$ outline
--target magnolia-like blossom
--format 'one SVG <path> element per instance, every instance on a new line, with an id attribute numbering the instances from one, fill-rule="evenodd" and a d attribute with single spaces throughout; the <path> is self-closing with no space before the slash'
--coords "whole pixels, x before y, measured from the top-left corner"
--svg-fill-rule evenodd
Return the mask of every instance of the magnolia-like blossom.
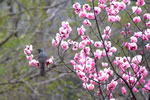
<path id="1" fill-rule="evenodd" d="M 140 16 L 135 17 L 133 19 L 134 23 L 139 23 L 141 20 Z"/>
<path id="2" fill-rule="evenodd" d="M 136 6 L 133 6 L 132 9 L 133 13 L 138 14 L 140 14 L 142 11 L 142 9 Z"/>
<path id="3" fill-rule="evenodd" d="M 131 38 L 130 36 L 130 41 L 133 42 L 137 42 L 137 38 L 133 36 Z"/>
<path id="4" fill-rule="evenodd" d="M 125 87 L 122 87 L 121 90 L 123 95 L 125 95 L 127 91 L 126 91 Z"/>
<path id="5" fill-rule="evenodd" d="M 114 90 L 118 83 L 117 81 L 112 80 L 111 83 L 110 82 L 107 86 L 107 90 L 112 91 Z"/>
<path id="6" fill-rule="evenodd" d="M 94 7 L 94 12 L 97 16 L 101 11 L 102 10 L 98 7 Z"/>
<path id="7" fill-rule="evenodd" d="M 61 43 L 61 47 L 65 50 L 67 50 L 69 47 L 68 43 L 66 41 L 62 41 Z"/>
<path id="8" fill-rule="evenodd" d="M 82 36 L 80 35 L 84 35 L 85 29 L 83 25 L 79 28 L 77 28 L 78 34 L 78 35 Z"/>
<path id="9" fill-rule="evenodd" d="M 128 49 L 131 51 L 133 51 L 137 50 L 137 44 L 135 43 L 129 43 L 128 45 Z"/>
<path id="10" fill-rule="evenodd" d="M 94 13 L 87 13 L 87 16 L 85 16 L 89 19 L 94 19 L 95 18 Z"/>
<path id="11" fill-rule="evenodd" d="M 87 19 L 86 18 L 83 22 L 83 24 L 85 24 L 87 26 L 91 26 L 91 22 Z"/>
<path id="12" fill-rule="evenodd" d="M 86 11 L 90 11 L 91 9 L 90 5 L 88 4 L 84 4 L 83 6 L 83 10 Z"/>

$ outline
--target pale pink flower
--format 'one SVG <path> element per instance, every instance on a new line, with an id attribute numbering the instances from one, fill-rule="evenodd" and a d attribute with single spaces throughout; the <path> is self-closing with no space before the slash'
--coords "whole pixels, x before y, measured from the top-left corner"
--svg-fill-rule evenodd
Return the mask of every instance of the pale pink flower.
<path id="1" fill-rule="evenodd" d="M 129 24 L 131 23 L 127 23 L 126 26 L 128 28 L 130 28 L 131 25 Z"/>
<path id="2" fill-rule="evenodd" d="M 118 50 L 116 49 L 118 48 L 112 47 L 108 50 L 114 53 Z"/>
<path id="3" fill-rule="evenodd" d="M 29 61 L 29 65 L 32 66 L 36 66 L 38 62 L 38 60 L 37 62 L 34 58 L 33 60 Z"/>
<path id="4" fill-rule="evenodd" d="M 92 84 L 88 84 L 87 87 L 88 90 L 93 90 L 94 89 L 94 85 Z"/>
<path id="5" fill-rule="evenodd" d="M 148 39 L 149 38 L 150 40 L 150 29 L 146 29 L 148 30 L 144 30 L 146 31 L 144 32 Z"/>
<path id="6" fill-rule="evenodd" d="M 131 38 L 130 36 L 130 41 L 133 42 L 137 42 L 137 38 L 133 36 Z"/>
<path id="7" fill-rule="evenodd" d="M 85 29 L 83 25 L 79 28 L 77 28 L 78 34 L 79 35 L 84 35 Z"/>
<path id="8" fill-rule="evenodd" d="M 123 87 L 121 89 L 123 95 L 124 95 L 128 92 L 126 92 L 126 88 L 124 87 Z"/>
<path id="9" fill-rule="evenodd" d="M 135 32 L 134 35 L 134 37 L 138 38 L 142 36 L 142 32 Z"/>
<path id="10" fill-rule="evenodd" d="M 112 80 L 111 83 L 110 82 L 107 86 L 107 90 L 112 91 L 114 90 L 118 83 L 117 81 Z"/>
<path id="11" fill-rule="evenodd" d="M 79 17 L 84 18 L 88 15 L 87 14 L 85 11 L 81 11 L 79 14 Z"/>
<path id="12" fill-rule="evenodd" d="M 149 42 L 146 46 L 146 49 L 150 50 L 150 44 Z"/>
<path id="13" fill-rule="evenodd" d="M 61 43 L 61 47 L 65 50 L 67 50 L 69 47 L 68 43 L 66 41 L 62 41 Z"/>
<path id="14" fill-rule="evenodd" d="M 81 7 L 80 3 L 76 2 L 77 3 L 73 4 L 73 8 L 76 9 L 80 9 Z"/>
<path id="15" fill-rule="evenodd" d="M 27 56 L 29 55 L 26 56 L 27 60 L 31 61 L 33 59 L 33 55 L 31 54 L 32 55 Z"/>
<path id="16" fill-rule="evenodd" d="M 103 46 L 102 42 L 100 41 L 96 41 L 94 44 L 95 47 L 98 48 L 102 48 Z"/>
<path id="17" fill-rule="evenodd" d="M 129 43 L 128 47 L 129 45 L 128 49 L 131 51 L 133 51 L 137 50 L 137 44 L 135 43 Z"/>
<path id="18" fill-rule="evenodd" d="M 142 56 L 141 55 L 137 55 L 132 58 L 132 63 L 139 64 L 142 60 Z"/>
<path id="19" fill-rule="evenodd" d="M 134 90 L 132 91 L 136 93 L 140 91 L 136 88 L 134 86 L 132 90 Z"/>
<path id="20" fill-rule="evenodd" d="M 108 63 L 106 63 L 102 62 L 101 64 L 103 65 L 101 66 L 108 67 Z"/>
<path id="21" fill-rule="evenodd" d="M 83 22 L 83 24 L 85 24 L 87 26 L 91 26 L 91 22 L 87 19 L 86 18 Z"/>
<path id="22" fill-rule="evenodd" d="M 150 22 L 149 20 L 146 24 L 147 27 L 150 27 Z"/>
<path id="23" fill-rule="evenodd" d="M 143 15 L 144 19 L 146 20 L 146 19 L 150 20 L 150 13 L 147 13 Z"/>
<path id="24" fill-rule="evenodd" d="M 86 42 L 85 41 L 81 41 L 79 44 L 79 48 L 82 49 L 86 46 Z"/>
<path id="25" fill-rule="evenodd" d="M 138 14 L 140 14 L 142 11 L 142 9 L 136 6 L 133 6 L 132 9 L 133 13 Z"/>
<path id="26" fill-rule="evenodd" d="M 102 54 L 102 51 L 98 49 L 97 49 L 95 53 L 94 51 L 94 56 L 96 59 L 100 59 Z"/>
<path id="27" fill-rule="evenodd" d="M 101 11 L 102 10 L 98 7 L 94 7 L 94 12 L 97 16 Z"/>
<path id="28" fill-rule="evenodd" d="M 145 4 L 144 0 L 137 0 L 136 4 L 137 6 L 141 6 L 145 5 Z"/>
<path id="29" fill-rule="evenodd" d="M 50 65 L 48 64 L 53 64 L 54 60 L 54 57 L 53 56 L 49 58 L 46 62 L 46 66 Z"/>
<path id="30" fill-rule="evenodd" d="M 105 35 L 106 34 L 110 34 L 111 32 L 111 30 L 110 26 L 106 26 L 104 30 Z"/>
<path id="31" fill-rule="evenodd" d="M 52 39 L 52 46 L 58 46 L 59 42 L 60 41 L 55 40 L 57 39 Z"/>
<path id="32" fill-rule="evenodd" d="M 86 11 L 90 11 L 91 8 L 89 4 L 84 4 L 83 6 L 83 10 Z"/>
<path id="33" fill-rule="evenodd" d="M 146 35 L 142 35 L 142 39 L 146 41 L 150 40 L 149 39 Z"/>
<path id="34" fill-rule="evenodd" d="M 133 19 L 134 23 L 139 23 L 141 20 L 140 16 L 135 17 Z"/>
<path id="35" fill-rule="evenodd" d="M 121 2 L 119 6 L 119 7 L 120 10 L 124 10 L 126 8 L 126 4 L 123 2 Z"/>
<path id="36" fill-rule="evenodd" d="M 89 19 L 95 19 L 94 13 L 87 13 L 87 16 L 85 16 Z"/>

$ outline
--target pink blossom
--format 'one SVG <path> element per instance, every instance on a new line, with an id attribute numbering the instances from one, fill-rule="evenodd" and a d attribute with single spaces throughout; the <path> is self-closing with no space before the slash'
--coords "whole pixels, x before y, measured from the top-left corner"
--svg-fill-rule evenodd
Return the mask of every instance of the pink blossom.
<path id="1" fill-rule="evenodd" d="M 29 61 L 29 65 L 32 66 L 36 66 L 38 62 L 38 60 L 37 62 L 34 58 L 33 60 Z"/>
<path id="2" fill-rule="evenodd" d="M 87 87 L 88 90 L 93 90 L 94 89 L 94 85 L 92 84 L 88 84 Z"/>
<path id="3" fill-rule="evenodd" d="M 79 35 L 84 35 L 85 29 L 83 25 L 79 28 L 77 28 L 78 34 Z"/>
<path id="4" fill-rule="evenodd" d="M 108 21 L 112 23 L 118 21 L 120 21 L 120 17 L 118 16 L 108 16 Z"/>
<path id="5" fill-rule="evenodd" d="M 131 25 L 129 24 L 131 23 L 127 23 L 126 26 L 128 28 L 130 28 Z"/>
<path id="6" fill-rule="evenodd" d="M 61 47 L 65 50 L 67 50 L 69 47 L 67 42 L 66 41 L 62 41 L 61 43 Z"/>
<path id="7" fill-rule="evenodd" d="M 85 16 L 89 19 L 95 19 L 94 13 L 87 13 L 87 16 Z"/>
<path id="8" fill-rule="evenodd" d="M 121 89 L 123 95 L 127 94 L 126 93 L 126 89 L 127 88 L 123 87 Z"/>
<path id="9" fill-rule="evenodd" d="M 146 49 L 150 50 L 150 44 L 149 42 L 146 46 Z"/>
<path id="10" fill-rule="evenodd" d="M 80 9 L 81 7 L 80 3 L 76 2 L 77 3 L 73 4 L 73 8 L 76 9 Z"/>
<path id="11" fill-rule="evenodd" d="M 102 62 L 101 64 L 103 65 L 101 66 L 108 67 L 108 63 L 106 63 Z"/>
<path id="12" fill-rule="evenodd" d="M 133 36 L 131 38 L 130 36 L 130 41 L 133 42 L 137 42 L 137 38 Z"/>
<path id="13" fill-rule="evenodd" d="M 124 10 L 126 8 L 126 4 L 123 2 L 121 2 L 119 6 L 119 7 L 120 10 Z"/>
<path id="14" fill-rule="evenodd" d="M 52 46 L 58 46 L 59 42 L 60 41 L 55 40 L 57 39 L 52 39 Z"/>
<path id="15" fill-rule="evenodd" d="M 146 20 L 146 19 L 150 20 L 150 13 L 147 13 L 143 15 L 144 19 Z"/>
<path id="16" fill-rule="evenodd" d="M 46 66 L 50 65 L 48 64 L 53 64 L 54 60 L 54 57 L 53 56 L 49 58 L 46 62 Z"/>
<path id="17" fill-rule="evenodd" d="M 123 0 L 124 3 L 126 3 L 130 2 L 130 0 Z"/>
<path id="18" fill-rule="evenodd" d="M 118 50 L 116 49 L 118 48 L 112 47 L 108 50 L 114 53 Z"/>
<path id="19" fill-rule="evenodd" d="M 105 4 L 101 4 L 101 3 L 97 6 L 100 6 L 98 7 L 102 9 L 106 8 L 106 5 Z"/>
<path id="20" fill-rule="evenodd" d="M 121 33 L 122 35 L 126 35 L 125 31 L 122 31 Z"/>
<path id="21" fill-rule="evenodd" d="M 138 38 L 142 36 L 142 32 L 135 32 L 134 35 L 134 37 Z"/>
<path id="22" fill-rule="evenodd" d="M 146 35 L 142 35 L 142 39 L 146 41 L 148 41 L 149 40 L 147 36 Z"/>
<path id="23" fill-rule="evenodd" d="M 97 16 L 101 11 L 102 10 L 98 7 L 94 7 L 94 12 Z"/>
<path id="24" fill-rule="evenodd" d="M 144 0 L 137 0 L 136 4 L 137 6 L 141 6 L 145 5 L 145 4 Z"/>
<path id="25" fill-rule="evenodd" d="M 110 34 L 111 32 L 111 30 L 110 26 L 106 26 L 104 30 L 105 35 L 106 34 Z"/>
<path id="26" fill-rule="evenodd" d="M 102 55 L 102 51 L 98 49 L 97 49 L 95 53 L 94 51 L 94 56 L 96 59 L 100 59 L 101 55 Z"/>
<path id="27" fill-rule="evenodd" d="M 150 22 L 149 20 L 146 24 L 147 27 L 150 27 Z"/>
<path id="28" fill-rule="evenodd" d="M 133 6 L 132 9 L 133 13 L 138 14 L 140 14 L 142 11 L 142 9 L 136 6 Z"/>
<path id="29" fill-rule="evenodd" d="M 91 22 L 87 19 L 86 18 L 83 22 L 83 24 L 85 24 L 87 26 L 91 26 Z"/>
<path id="30" fill-rule="evenodd" d="M 141 55 L 137 55 L 132 58 L 132 63 L 139 64 L 142 60 L 142 56 Z"/>
<path id="31" fill-rule="evenodd" d="M 137 88 L 133 87 L 132 91 L 133 89 L 133 92 L 137 93 L 139 90 Z"/>
<path id="32" fill-rule="evenodd" d="M 97 40 L 94 44 L 95 47 L 98 48 L 102 48 L 103 46 L 102 42 L 98 41 Z"/>
<path id="33" fill-rule="evenodd" d="M 133 19 L 134 23 L 139 23 L 141 20 L 140 16 L 135 17 Z"/>
<path id="34" fill-rule="evenodd" d="M 33 59 L 33 55 L 32 54 L 28 56 L 26 56 L 27 60 L 31 61 Z"/>
<path id="35" fill-rule="evenodd" d="M 31 54 L 33 49 L 32 50 L 32 45 L 26 45 L 26 48 L 24 50 L 24 54 L 29 55 Z"/>
<path id="36" fill-rule="evenodd" d="M 86 46 L 86 42 L 85 41 L 81 41 L 79 44 L 79 48 L 82 49 Z"/>
<path id="37" fill-rule="evenodd" d="M 146 31 L 144 32 L 148 39 L 149 38 L 150 40 L 150 29 L 146 29 L 148 30 L 144 30 Z"/>
<path id="38" fill-rule="evenodd" d="M 90 11 L 91 7 L 90 8 L 89 4 L 84 4 L 83 6 L 83 10 L 86 11 Z"/>
<path id="39" fill-rule="evenodd" d="M 111 83 L 110 82 L 107 86 L 107 90 L 112 91 L 114 90 L 118 83 L 117 81 L 112 80 Z"/>
<path id="40" fill-rule="evenodd" d="M 78 48 L 78 42 L 73 42 L 73 50 L 77 50 Z"/>
<path id="41" fill-rule="evenodd" d="M 79 14 L 79 17 L 84 18 L 86 18 L 87 14 L 85 11 L 81 11 Z"/>
<path id="42" fill-rule="evenodd" d="M 131 51 L 133 51 L 137 50 L 137 44 L 135 43 L 129 43 L 128 45 L 129 47 L 127 48 Z"/>

